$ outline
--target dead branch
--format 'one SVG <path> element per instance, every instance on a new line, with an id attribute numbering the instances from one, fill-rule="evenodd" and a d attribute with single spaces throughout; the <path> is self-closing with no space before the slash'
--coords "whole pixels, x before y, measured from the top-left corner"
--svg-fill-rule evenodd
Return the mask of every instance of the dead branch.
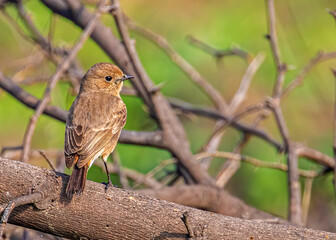
<path id="1" fill-rule="evenodd" d="M 289 209 L 288 207 L 290 221 L 298 225 L 302 225 L 302 217 L 301 196 L 301 192 L 299 179 L 298 160 L 298 156 L 296 150 L 296 144 L 291 142 L 289 138 L 289 132 L 283 115 L 279 103 L 279 98 L 271 99 L 267 102 L 268 106 L 272 111 L 274 115 L 281 135 L 285 146 L 287 150 L 288 177 L 289 193 L 290 198 L 289 199 Z"/>
<path id="2" fill-rule="evenodd" d="M 10 201 L 8 202 L 10 203 L 5 203 L 0 205 L 0 214 L 3 213 L 1 220 L 0 233 L 0 239 L 3 239 L 2 236 L 10 215 L 14 208 L 20 206 L 32 203 L 35 203 L 41 200 L 43 196 L 42 195 L 40 192 L 36 192 L 31 194 L 19 197 Z"/>
<path id="3" fill-rule="evenodd" d="M 168 42 L 164 37 L 150 30 L 145 28 L 125 17 L 127 25 L 132 29 L 146 38 L 151 41 L 162 49 L 180 69 L 200 87 L 200 89 L 204 91 L 211 100 L 212 100 L 216 107 L 221 112 L 225 112 L 227 108 L 227 104 L 224 99 L 218 91 L 210 84 L 208 82 L 198 71 L 177 53 Z"/>
<path id="4" fill-rule="evenodd" d="M 43 150 L 38 150 L 38 151 L 42 157 L 46 160 L 48 164 L 53 171 L 56 171 L 56 169 L 53 164 L 46 155 Z"/>
<path id="5" fill-rule="evenodd" d="M 288 166 L 285 164 L 277 162 L 265 161 L 261 160 L 248 156 L 236 153 L 236 152 L 231 153 L 231 152 L 216 151 L 211 153 L 207 152 L 202 152 L 195 155 L 196 159 L 200 160 L 200 159 L 211 156 L 212 157 L 218 157 L 230 159 L 233 161 L 242 161 L 253 165 L 257 167 L 275 169 L 283 171 L 288 171 Z M 299 170 L 299 175 L 306 178 L 314 178 L 320 175 L 316 171 L 310 170 Z M 222 176 L 219 172 L 218 176 Z"/>
<path id="6" fill-rule="evenodd" d="M 277 36 L 276 31 L 276 17 L 274 4 L 274 0 L 266 0 L 268 11 L 268 39 L 270 43 L 273 56 L 277 72 L 276 80 L 274 86 L 272 97 L 272 99 L 268 99 L 268 106 L 273 113 L 275 117 L 280 133 L 282 137 L 284 146 L 287 151 L 288 176 L 289 194 L 289 205 L 288 210 L 289 214 L 289 220 L 295 224 L 300 225 L 302 224 L 302 217 L 301 194 L 299 178 L 298 163 L 298 159 L 297 154 L 295 150 L 296 145 L 290 142 L 289 133 L 280 105 L 280 100 L 282 92 L 284 79 L 285 79 L 285 74 L 287 71 L 287 65 L 282 62 L 280 50 Z"/>
<path id="7" fill-rule="evenodd" d="M 304 185 L 304 190 L 302 200 L 302 221 L 304 225 L 306 225 L 308 217 L 309 207 L 310 206 L 312 189 L 313 181 L 315 179 L 311 178 L 306 178 Z"/>
<path id="8" fill-rule="evenodd" d="M 335 84 L 335 89 L 334 106 L 334 122 L 333 126 L 334 136 L 333 147 L 333 151 L 335 163 L 336 166 L 336 82 L 335 80 L 334 86 Z M 336 167 L 334 170 L 334 187 L 336 193 Z M 336 69 L 332 69 L 332 72 L 335 79 L 336 80 Z"/>
<path id="9" fill-rule="evenodd" d="M 196 236 L 201 236 L 208 239 L 244 239 L 252 237 L 266 239 L 296 239 L 300 237 L 307 239 L 315 239 L 336 238 L 336 234 L 286 225 L 277 225 L 228 217 L 178 205 L 133 192 L 113 188 L 105 193 L 104 185 L 88 181 L 86 191 L 81 196 L 68 203 L 61 193 L 65 188 L 68 179 L 67 175 L 56 173 L 24 163 L 0 158 L 0 171 L 3 181 L 0 182 L 0 204 L 4 203 L 21 196 L 25 195 L 32 189 L 38 190 L 44 193 L 51 193 L 49 200 L 45 198 L 40 202 L 15 208 L 12 212 L 8 222 L 23 226 L 36 229 L 56 235 L 69 238 L 78 239 L 84 237 L 90 239 L 162 239 L 166 238 L 175 239 L 187 237 L 188 233 L 181 219 L 184 212 L 188 212 L 189 224 Z"/>
<path id="10" fill-rule="evenodd" d="M 297 87 L 301 85 L 302 85 L 304 79 L 309 72 L 317 65 L 323 62 L 336 58 L 336 52 L 330 52 L 326 53 L 324 52 L 320 52 L 315 56 L 317 57 L 312 58 L 309 62 L 300 72 L 297 76 L 283 91 L 281 95 L 281 97 L 285 97 L 286 96 Z"/>
<path id="11" fill-rule="evenodd" d="M 201 165 L 194 160 L 191 152 L 189 142 L 185 130 L 168 102 L 163 95 L 159 92 L 152 93 L 152 91 L 155 87 L 153 83 L 149 78 L 141 63 L 133 45 L 131 44 L 131 40 L 121 11 L 119 5 L 119 1 L 113 0 L 112 2 L 115 7 L 113 13 L 119 33 L 122 38 L 126 52 L 133 67 L 133 70 L 140 78 L 131 82 L 133 83 L 137 80 L 145 89 L 152 104 L 150 107 L 151 112 L 154 113 L 163 132 L 163 141 L 164 145 L 179 162 L 179 170 L 187 183 L 200 183 L 211 186 L 215 185 L 214 180 L 209 175 L 201 166 Z"/>
<path id="12" fill-rule="evenodd" d="M 229 105 L 227 113 L 230 115 L 234 115 L 234 114 L 238 108 L 246 98 L 247 92 L 250 86 L 252 80 L 254 76 L 264 60 L 265 56 L 260 52 L 250 63 L 241 81 L 240 85 L 235 94 Z M 231 159 L 227 159 L 229 160 L 222 166 L 221 172 L 221 176 L 218 176 L 216 183 L 217 186 L 224 187 L 226 183 L 227 183 L 240 167 L 240 161 L 231 161 Z M 215 130 L 218 131 L 214 134 L 204 149 L 211 152 L 215 151 L 218 147 L 221 140 L 224 134 L 225 129 L 228 124 L 227 122 L 218 122 L 217 125 L 218 129 Z M 243 140 L 234 150 L 235 153 L 240 153 L 243 147 L 247 142 L 249 138 L 245 138 L 241 140 Z M 237 119 L 236 115 L 233 119 Z M 222 181 L 218 181 L 219 178 Z M 210 161 L 210 159 L 207 160 Z"/>
<path id="13" fill-rule="evenodd" d="M 163 185 L 160 183 L 155 179 L 150 176 L 147 176 L 136 171 L 135 170 L 123 167 L 123 168 L 119 169 L 125 174 L 125 178 L 126 177 L 142 184 L 149 188 L 158 189 L 163 188 Z M 110 173 L 118 173 L 119 171 L 117 167 L 115 165 L 108 163 L 107 165 Z M 95 163 L 94 164 L 98 166 L 104 171 L 105 169 L 105 167 L 102 161 L 95 161 Z"/>
<path id="14" fill-rule="evenodd" d="M 199 185 L 191 185 L 187 186 L 186 185 L 180 186 L 167 187 L 160 189 L 150 189 L 138 190 L 138 192 L 143 193 L 147 195 L 151 195 L 156 197 L 167 201 L 176 203 L 195 208 L 204 209 L 213 212 L 235 217 L 246 219 L 266 219 L 275 218 L 275 216 L 258 210 L 252 207 L 247 206 L 244 202 L 237 198 L 226 193 L 226 191 L 216 188 L 210 188 L 205 186 Z M 286 224 L 290 224 L 286 220 L 279 218 L 279 223 Z M 234 201 L 234 207 L 230 208 L 226 207 L 231 204 Z"/>
<path id="15" fill-rule="evenodd" d="M 248 62 L 250 62 L 252 59 L 251 54 L 239 48 L 235 47 L 224 50 L 219 50 L 209 45 L 190 35 L 186 37 L 188 38 L 187 39 L 190 43 L 191 44 L 197 47 L 207 53 L 213 56 L 218 60 L 228 56 L 236 56 L 240 57 Z"/>

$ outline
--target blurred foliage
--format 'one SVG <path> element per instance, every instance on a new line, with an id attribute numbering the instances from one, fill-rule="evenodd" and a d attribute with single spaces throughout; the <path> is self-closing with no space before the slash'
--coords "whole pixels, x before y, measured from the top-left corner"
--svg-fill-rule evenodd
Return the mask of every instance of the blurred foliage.
<path id="1" fill-rule="evenodd" d="M 164 36 L 180 54 L 205 76 L 223 95 L 229 101 L 234 94 L 247 67 L 246 62 L 236 57 L 228 57 L 216 62 L 213 57 L 190 45 L 186 40 L 186 35 L 191 35 L 219 49 L 226 49 L 233 46 L 237 46 L 255 55 L 259 52 L 265 52 L 267 57 L 254 79 L 243 106 L 259 102 L 271 94 L 275 76 L 275 70 L 269 45 L 265 37 L 267 26 L 264 1 L 251 1 L 217 0 L 209 1 L 193 0 L 177 1 L 123 0 L 122 6 L 127 15 L 140 24 Z M 286 76 L 285 85 L 290 82 L 318 51 L 335 51 L 335 22 L 327 9 L 336 9 L 336 2 L 331 0 L 284 0 L 276 1 L 277 27 L 280 47 L 283 60 L 292 67 Z M 292 140 L 301 142 L 332 156 L 333 132 L 334 78 L 330 70 L 335 66 L 336 61 L 332 60 L 321 64 L 308 74 L 303 85 L 290 94 L 281 104 L 290 132 L 290 136 Z M 256 168 L 244 163 L 227 187 L 233 193 L 257 208 L 285 217 L 287 213 L 287 179 L 285 173 L 274 170 Z M 200 106 L 211 105 L 207 97 L 171 61 L 164 53 L 153 44 L 136 33 L 131 31 L 132 37 L 136 39 L 136 46 L 141 60 L 151 78 L 156 84 L 165 83 L 162 91 L 166 96 L 181 99 Z M 0 14 L 0 68 L 7 76 L 14 76 L 28 57 L 40 50 L 20 36 L 4 17 Z M 20 145 L 29 118 L 33 112 L 1 90 L 0 95 L 0 146 Z M 39 29 L 45 35 L 53 28 L 52 40 L 57 46 L 71 47 L 82 31 L 69 21 L 53 14 L 40 1 L 25 1 L 25 6 Z M 124 166 L 146 173 L 170 156 L 166 151 L 145 147 L 126 145 L 119 145 L 117 148 Z M 313 218 L 308 221 L 315 227 L 336 231 L 332 224 L 321 226 L 317 220 L 320 212 L 328 212 L 331 217 L 336 215 L 333 187 L 330 176 L 316 179 L 313 186 L 313 198 L 310 214 Z M 64 124 L 43 115 L 39 120 L 32 144 L 32 148 L 45 149 L 63 149 Z M 157 127 L 154 121 L 148 117 L 141 101 L 134 97 L 123 97 L 128 109 L 128 120 L 125 129 L 140 130 L 151 130 Z M 213 122 L 207 119 L 182 117 L 191 143 L 192 151 L 196 152 L 208 138 L 213 129 Z M 270 145 L 253 137 L 242 153 L 267 161 L 284 161 Z M 106 54 L 90 39 L 79 53 L 78 60 L 85 70 L 97 62 L 110 61 Z M 61 81 L 53 92 L 52 103 L 68 110 L 74 98 L 70 93 L 68 84 Z M 220 150 L 231 151 L 239 139 L 240 133 L 230 128 L 223 139 Z M 56 67 L 45 62 L 38 71 L 28 72 L 24 77 L 33 76 L 37 73 L 41 76 L 50 76 Z M 98 167 L 92 167 L 87 178 L 97 181 L 105 181 L 105 175 Z M 32 86 L 25 86 L 24 89 L 38 97 L 42 95 L 45 83 Z M 280 139 L 274 120 L 271 116 L 262 126 Z M 320 169 L 316 165 L 309 161 L 300 158 L 300 167 L 307 169 Z M 224 160 L 214 159 L 210 172 L 215 175 Z M 105 15 L 102 21 L 116 33 L 113 18 Z M 25 30 L 23 23 L 19 21 L 15 7 L 5 8 Z M 249 122 L 252 118 L 247 118 L 243 121 Z M 321 210 L 321 206 L 328 210 Z"/>

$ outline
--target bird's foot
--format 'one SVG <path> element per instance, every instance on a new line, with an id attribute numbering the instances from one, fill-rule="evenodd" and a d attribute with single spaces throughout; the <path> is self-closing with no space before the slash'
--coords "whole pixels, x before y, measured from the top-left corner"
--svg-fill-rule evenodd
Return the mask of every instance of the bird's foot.
<path id="1" fill-rule="evenodd" d="M 101 183 L 105 185 L 105 192 L 110 188 L 116 187 L 117 189 L 118 187 L 118 186 L 113 184 L 111 181 L 106 182 L 108 183 L 105 182 Z"/>

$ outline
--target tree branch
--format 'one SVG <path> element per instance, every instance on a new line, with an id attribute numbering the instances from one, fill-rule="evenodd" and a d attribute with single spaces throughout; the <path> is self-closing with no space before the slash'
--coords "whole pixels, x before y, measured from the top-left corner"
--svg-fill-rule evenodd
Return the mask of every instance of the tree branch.
<path id="1" fill-rule="evenodd" d="M 2 177 L 0 184 L 0 204 L 4 203 L 21 196 L 25 195 L 32 189 L 37 189 L 46 193 L 51 193 L 49 200 L 44 199 L 40 204 L 22 206 L 14 209 L 8 222 L 15 224 L 39 230 L 63 237 L 77 239 L 84 237 L 90 239 L 118 239 L 122 238 L 133 239 L 178 239 L 187 237 L 188 233 L 181 219 L 184 212 L 188 212 L 189 224 L 196 237 L 202 237 L 208 239 L 245 239 L 250 237 L 268 239 L 295 239 L 299 237 L 307 239 L 336 238 L 336 234 L 286 225 L 277 225 L 256 221 L 251 221 L 229 217 L 162 201 L 155 198 L 132 192 L 113 188 L 106 192 L 104 190 L 104 185 L 88 181 L 86 189 L 82 196 L 75 198 L 72 202 L 68 202 L 62 195 L 68 180 L 68 175 L 60 174 L 24 163 L 0 158 L 0 173 Z"/>

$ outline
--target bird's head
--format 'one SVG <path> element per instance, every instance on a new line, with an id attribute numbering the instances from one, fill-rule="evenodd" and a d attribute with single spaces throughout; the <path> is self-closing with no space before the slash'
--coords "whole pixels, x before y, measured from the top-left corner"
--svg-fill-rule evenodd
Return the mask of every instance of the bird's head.
<path id="1" fill-rule="evenodd" d="M 110 63 L 97 63 L 90 68 L 87 72 L 83 78 L 81 83 L 80 92 L 105 92 L 112 95 L 119 96 L 121 90 L 123 85 L 123 81 L 134 77 L 125 74 L 116 66 Z"/>

